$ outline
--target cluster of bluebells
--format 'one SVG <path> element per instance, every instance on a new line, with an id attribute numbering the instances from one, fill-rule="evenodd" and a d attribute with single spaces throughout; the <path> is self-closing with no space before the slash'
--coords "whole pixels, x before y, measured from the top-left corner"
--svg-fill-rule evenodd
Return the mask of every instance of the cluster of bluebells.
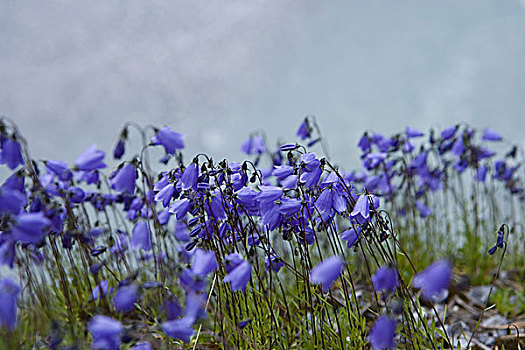
<path id="1" fill-rule="evenodd" d="M 129 321 L 139 315 L 153 322 L 143 305 L 153 293 L 161 300 L 155 321 L 161 325 L 148 332 L 162 331 L 166 336 L 185 342 L 190 341 L 200 320 L 206 318 L 210 297 L 210 284 L 218 283 L 230 293 L 244 295 L 255 288 L 254 272 L 275 275 L 284 270 L 295 274 L 295 263 L 286 258 L 293 254 L 284 242 L 292 242 L 310 252 L 317 264 L 305 263 L 308 281 L 328 294 L 345 272 L 347 255 L 355 252 L 361 241 L 376 234 L 374 221 L 382 222 L 378 212 L 380 201 L 376 193 L 388 199 L 395 191 L 396 162 L 388 158 L 396 147 L 410 154 L 411 139 L 422 136 L 416 131 L 408 128 L 404 137 L 386 139 L 376 135 L 361 140 L 367 174 L 342 173 L 328 161 L 296 143 L 285 144 L 270 152 L 261 134 L 253 134 L 242 144 L 241 151 L 256 158 L 252 161 L 215 162 L 204 155 L 198 155 L 188 163 L 183 162 L 184 136 L 168 127 L 156 129 L 143 147 L 163 150 L 162 165 L 175 159 L 176 166 L 155 176 L 148 169 L 144 151 L 125 160 L 128 129 L 124 128 L 114 148 L 113 158 L 120 162 L 107 177 L 103 171 L 107 166 L 106 153 L 92 144 L 71 164 L 56 160 L 32 161 L 16 129 L 3 122 L 0 129 L 0 161 L 14 172 L 0 185 L 0 264 L 13 268 L 31 262 L 32 270 L 57 265 L 60 288 L 69 288 L 80 296 L 80 288 L 89 290 L 89 300 L 75 300 L 66 296 L 67 309 L 90 307 L 89 319 L 85 319 L 94 349 L 120 349 L 123 343 L 132 343 L 132 349 L 151 349 L 151 344 L 133 336 L 133 326 Z M 3 278 L 0 282 L 0 326 L 12 332 L 17 326 L 17 304 L 21 288 L 11 280 Z M 413 284 L 428 298 L 447 288 L 452 268 L 438 261 L 415 278 Z M 377 320 L 370 334 L 372 348 L 392 348 L 396 322 L 386 314 Z M 392 266 L 378 268 L 372 279 L 373 288 L 387 300 L 398 287 L 398 272 Z M 440 175 L 421 158 L 422 152 L 414 159 L 411 170 L 420 177 L 422 189 L 438 188 Z M 312 118 L 305 118 L 296 135 L 311 146 L 323 141 Z M 58 264 L 61 255 L 76 258 L 89 268 L 88 276 L 77 276 L 74 284 L 64 277 L 66 271 L 77 271 L 75 260 L 69 265 Z M 468 135 L 463 132 L 464 148 L 451 146 L 459 158 L 470 160 L 474 152 Z M 316 255 L 314 246 L 334 238 L 343 249 Z M 267 165 L 258 167 L 263 155 L 269 155 Z M 478 161 L 490 157 L 478 149 Z M 457 130 L 447 138 L 458 142 Z M 237 324 L 241 329 L 249 323 L 249 318 Z M 495 134 L 489 132 L 485 138 L 496 139 Z M 384 233 L 378 237 L 381 243 L 387 239 Z M 381 152 L 372 152 L 373 145 L 381 148 Z M 184 308 L 178 298 L 184 298 Z"/>
<path id="2" fill-rule="evenodd" d="M 364 184 L 368 190 L 391 201 L 398 193 L 403 193 L 407 186 L 413 186 L 418 211 L 421 217 L 431 214 L 424 200 L 425 194 L 435 192 L 443 189 L 452 172 L 463 175 L 470 168 L 473 182 L 485 183 L 489 176 L 496 181 L 503 183 L 506 189 L 521 200 L 525 201 L 525 192 L 518 173 L 520 163 L 516 161 L 517 147 L 513 147 L 500 159 L 496 159 L 497 153 L 491 149 L 489 143 L 501 141 L 502 137 L 493 130 L 486 128 L 480 136 L 476 130 L 467 126 L 456 125 L 443 129 L 440 133 L 432 129 L 425 139 L 425 134 L 408 126 L 405 131 L 389 137 L 376 133 L 365 132 L 361 138 L 358 145 L 362 152 L 363 169 L 352 173 L 351 179 L 355 182 Z"/>

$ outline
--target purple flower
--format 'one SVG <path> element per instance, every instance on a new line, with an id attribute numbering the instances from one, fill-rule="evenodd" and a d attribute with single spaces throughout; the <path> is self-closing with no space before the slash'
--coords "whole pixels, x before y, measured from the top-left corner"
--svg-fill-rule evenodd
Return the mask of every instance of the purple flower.
<path id="1" fill-rule="evenodd" d="M 98 285 L 93 288 L 92 293 L 92 298 L 93 300 L 97 300 L 101 297 L 105 296 L 108 292 L 108 281 L 106 280 L 102 280 Z"/>
<path id="2" fill-rule="evenodd" d="M 266 150 L 265 144 L 263 139 L 260 135 L 256 135 L 253 137 L 252 146 L 252 153 L 257 154 L 261 154 L 267 151 Z"/>
<path id="3" fill-rule="evenodd" d="M 415 138 L 423 136 L 424 134 L 416 129 L 409 126 L 407 126 L 405 132 L 407 138 Z"/>
<path id="4" fill-rule="evenodd" d="M 137 250 L 141 248 L 147 251 L 151 250 L 151 234 L 147 222 L 143 221 L 138 221 L 135 225 L 132 232 L 131 244 L 132 250 Z"/>
<path id="5" fill-rule="evenodd" d="M 265 259 L 265 265 L 268 270 L 272 270 L 276 272 L 279 272 L 282 267 L 286 265 L 284 263 L 278 255 L 274 254 L 270 254 L 270 256 L 266 256 Z"/>
<path id="6" fill-rule="evenodd" d="M 350 215 L 351 217 L 356 219 L 361 225 L 365 222 L 370 220 L 370 212 L 368 195 L 364 194 L 359 196 L 357 200 L 353 210 Z"/>
<path id="7" fill-rule="evenodd" d="M 7 278 L 0 279 L 0 326 L 8 330 L 8 331 L 12 331 L 16 328 L 17 318 L 17 301 L 20 290 L 19 286 L 11 280 Z"/>
<path id="8" fill-rule="evenodd" d="M 387 316 L 382 315 L 378 318 L 374 324 L 370 333 L 369 338 L 370 343 L 373 350 L 386 349 L 393 349 L 395 345 L 394 344 L 394 338 L 396 327 L 396 321 Z"/>
<path id="9" fill-rule="evenodd" d="M 16 240 L 20 241 L 25 242 L 36 244 L 40 243 L 45 233 L 43 229 L 51 224 L 50 220 L 44 216 L 42 212 L 37 212 L 35 213 L 20 213 L 16 218 L 16 222 L 12 228 L 13 236 Z"/>
<path id="10" fill-rule="evenodd" d="M 7 164 L 10 169 L 14 169 L 20 164 L 24 164 L 24 161 L 21 152 L 20 144 L 14 139 L 8 138 L 2 144 L 2 149 L 0 152 L 0 164 Z"/>
<path id="11" fill-rule="evenodd" d="M 416 275 L 413 280 L 412 284 L 415 288 L 419 288 L 422 290 L 422 294 L 425 299 L 430 301 L 433 298 L 440 295 L 443 291 L 447 289 L 450 283 L 452 276 L 452 267 L 448 261 L 444 259 L 440 259 L 429 266 L 424 270 Z"/>
<path id="12" fill-rule="evenodd" d="M 201 249 L 197 249 L 193 257 L 193 261 L 192 272 L 197 275 L 203 277 L 209 273 L 215 270 L 218 266 L 216 258 L 215 253 L 211 251 L 207 252 Z"/>
<path id="13" fill-rule="evenodd" d="M 488 170 L 487 166 L 483 165 L 481 165 L 477 170 L 475 175 L 474 176 L 474 180 L 478 181 L 479 182 L 485 182 Z"/>
<path id="14" fill-rule="evenodd" d="M 186 198 L 182 199 L 179 199 L 174 202 L 169 208 L 169 212 L 177 214 L 176 215 L 177 220 L 180 220 L 184 218 L 191 206 L 191 202 Z"/>
<path id="15" fill-rule="evenodd" d="M 117 159 L 121 159 L 125 151 L 125 144 L 123 139 L 121 138 L 120 138 L 115 146 L 113 153 L 114 158 Z"/>
<path id="16" fill-rule="evenodd" d="M 344 231 L 341 234 L 341 239 L 342 239 L 347 242 L 347 247 L 350 248 L 355 245 L 361 233 L 361 228 L 357 225 L 356 230 L 352 228 Z"/>
<path id="17" fill-rule="evenodd" d="M 132 284 L 132 285 L 125 286 L 118 289 L 113 298 L 113 302 L 115 307 L 118 312 L 128 312 L 134 309 L 138 298 L 138 287 Z"/>
<path id="18" fill-rule="evenodd" d="M 164 333 L 173 338 L 181 340 L 188 343 L 193 335 L 194 331 L 192 325 L 193 327 L 193 322 L 189 319 L 185 318 L 181 318 L 183 319 L 178 319 L 162 323 L 162 329 Z"/>
<path id="19" fill-rule="evenodd" d="M 305 118 L 303 122 L 301 124 L 298 130 L 296 135 L 299 137 L 303 140 L 307 139 L 307 138 L 311 137 L 311 129 L 308 122 L 308 119 Z"/>
<path id="20" fill-rule="evenodd" d="M 179 133 L 172 130 L 167 126 L 165 126 L 157 131 L 156 135 L 152 139 L 152 143 L 156 145 L 160 145 L 164 146 L 166 153 L 173 155 L 177 149 L 183 149 L 184 145 L 183 141 L 185 136 Z"/>
<path id="21" fill-rule="evenodd" d="M 117 171 L 114 176 L 110 179 L 111 187 L 115 190 L 121 192 L 127 192 L 133 194 L 135 190 L 135 182 L 137 177 L 137 173 L 136 168 L 132 163 L 126 165 Z"/>
<path id="22" fill-rule="evenodd" d="M 229 272 L 224 279 L 223 282 L 229 282 L 232 291 L 234 292 L 240 290 L 245 290 L 246 286 L 249 281 L 251 277 L 252 268 L 250 264 L 246 261 L 242 261 L 242 262 Z"/>
<path id="23" fill-rule="evenodd" d="M 382 268 L 377 269 L 375 273 L 372 277 L 372 281 L 374 288 L 376 292 L 384 291 L 393 292 L 397 288 L 398 284 L 398 276 L 396 268 L 384 267 L 380 267 Z"/>
<path id="24" fill-rule="evenodd" d="M 336 255 L 331 257 L 324 260 L 311 270 L 310 277 L 310 282 L 314 284 L 321 284 L 325 292 L 330 288 L 333 283 L 339 276 L 343 270 L 344 262 L 342 258 Z"/>
<path id="25" fill-rule="evenodd" d="M 485 128 L 483 132 L 482 139 L 482 140 L 489 141 L 498 141 L 502 140 L 502 137 L 495 131 L 489 128 Z"/>
<path id="26" fill-rule="evenodd" d="M 444 140 L 446 140 L 452 138 L 455 134 L 458 128 L 458 126 L 456 125 L 454 125 L 443 130 L 441 134 L 441 138 Z"/>
<path id="27" fill-rule="evenodd" d="M 148 342 L 143 342 L 134 345 L 129 349 L 132 350 L 152 350 L 152 347 L 150 343 Z"/>
<path id="28" fill-rule="evenodd" d="M 94 341 L 92 345 L 93 349 L 116 350 L 120 349 L 121 340 L 120 337 L 123 330 L 123 327 L 119 321 L 109 317 L 100 315 L 96 315 L 91 320 L 88 325 L 88 329 L 92 336 Z"/>
<path id="29" fill-rule="evenodd" d="M 192 162 L 184 171 L 181 177 L 182 189 L 185 190 L 192 188 L 196 191 L 199 172 L 199 170 L 196 163 Z"/>
<path id="30" fill-rule="evenodd" d="M 23 193 L 16 190 L 11 189 L 7 187 L 2 187 L 0 190 L 0 215 L 5 214 L 10 214 L 14 215 L 19 214 L 21 210 L 27 203 L 26 197 Z"/>
<path id="31" fill-rule="evenodd" d="M 98 150 L 96 144 L 92 144 L 76 159 L 75 164 L 79 170 L 88 171 L 104 168 L 107 166 L 103 161 L 105 154 L 103 150 Z"/>

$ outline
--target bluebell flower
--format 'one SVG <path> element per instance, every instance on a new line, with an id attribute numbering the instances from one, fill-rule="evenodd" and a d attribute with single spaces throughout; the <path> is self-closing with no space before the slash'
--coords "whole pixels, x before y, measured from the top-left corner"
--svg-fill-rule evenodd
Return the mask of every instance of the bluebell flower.
<path id="1" fill-rule="evenodd" d="M 166 297 L 163 303 L 162 308 L 166 313 L 166 319 L 169 321 L 179 318 L 183 313 L 183 308 L 175 295 L 168 295 L 170 296 Z"/>
<path id="2" fill-rule="evenodd" d="M 266 152 L 266 147 L 263 139 L 260 135 L 256 135 L 253 137 L 252 146 L 252 153 L 257 154 L 261 154 Z"/>
<path id="3" fill-rule="evenodd" d="M 137 177 L 137 173 L 136 168 L 131 162 L 123 167 L 116 171 L 114 175 L 110 180 L 111 187 L 115 190 L 121 192 L 127 192 L 133 194 L 135 190 L 135 184 Z"/>
<path id="4" fill-rule="evenodd" d="M 205 276 L 196 275 L 192 270 L 187 269 L 183 269 L 183 270 L 180 276 L 180 285 L 184 287 L 186 290 L 190 290 L 196 292 L 204 290 L 206 286 L 206 281 L 203 277 Z"/>
<path id="5" fill-rule="evenodd" d="M 92 349 L 115 350 L 119 350 L 121 343 L 121 334 L 123 331 L 123 326 L 119 321 L 109 317 L 100 315 L 95 315 L 88 324 L 88 329 L 93 339 Z"/>
<path id="6" fill-rule="evenodd" d="M 218 266 L 214 251 L 209 251 L 207 252 L 201 249 L 197 249 L 193 256 L 193 261 L 192 272 L 199 276 L 203 277 L 217 269 Z"/>
<path id="7" fill-rule="evenodd" d="M 230 271 L 223 280 L 223 282 L 230 282 L 230 287 L 233 292 L 240 290 L 245 291 L 246 286 L 249 281 L 251 277 L 252 267 L 248 261 L 243 261 Z"/>
<path id="8" fill-rule="evenodd" d="M 405 130 L 405 135 L 406 133 L 407 138 L 415 138 L 423 136 L 424 134 L 418 130 L 409 126 L 407 126 Z"/>
<path id="9" fill-rule="evenodd" d="M 135 224 L 132 233 L 131 242 L 131 246 L 133 250 L 137 250 L 141 248 L 146 251 L 148 251 L 152 249 L 151 242 L 151 235 L 149 227 L 146 221 L 140 221 Z"/>
<path id="10" fill-rule="evenodd" d="M 182 199 L 180 199 L 175 201 L 169 208 L 169 212 L 177 214 L 176 215 L 177 220 L 179 220 L 183 219 L 186 215 L 191 206 L 191 202 L 186 198 Z"/>
<path id="11" fill-rule="evenodd" d="M 115 146 L 113 153 L 114 158 L 117 159 L 121 159 L 125 151 L 125 143 L 123 139 L 121 138 L 120 137 L 116 145 Z"/>
<path id="12" fill-rule="evenodd" d="M 370 139 L 368 135 L 369 134 L 365 132 L 362 136 L 359 141 L 358 146 L 362 151 L 366 153 L 370 151 L 371 149 L 371 144 Z"/>
<path id="13" fill-rule="evenodd" d="M 452 276 L 452 267 L 448 261 L 444 259 L 440 259 L 429 266 L 424 270 L 416 275 L 411 284 L 416 288 L 420 288 L 422 291 L 423 298 L 430 301 L 435 297 L 439 297 L 444 290 L 448 289 Z"/>
<path id="14" fill-rule="evenodd" d="M 43 238 L 45 234 L 45 228 L 51 224 L 50 220 L 44 216 L 42 212 L 35 213 L 21 213 L 16 216 L 16 221 L 12 228 L 13 235 L 14 239 L 23 242 L 38 244 Z"/>
<path id="15" fill-rule="evenodd" d="M 441 134 L 441 138 L 444 140 L 447 140 L 453 137 L 455 134 L 459 126 L 455 125 L 444 129 Z"/>
<path id="16" fill-rule="evenodd" d="M 162 329 L 164 333 L 173 338 L 181 340 L 187 343 L 189 342 L 194 333 L 193 327 L 193 322 L 186 318 L 181 318 L 183 319 L 178 319 L 165 322 L 162 325 Z"/>
<path id="17" fill-rule="evenodd" d="M 299 128 L 296 134 L 299 137 L 303 140 L 304 140 L 311 137 L 311 129 L 307 118 L 304 119 L 304 120 L 299 127 Z"/>
<path id="18" fill-rule="evenodd" d="M 98 285 L 93 288 L 92 293 L 92 298 L 93 300 L 97 300 L 101 297 L 103 297 L 108 294 L 108 288 L 109 284 L 107 280 L 102 280 Z"/>
<path id="19" fill-rule="evenodd" d="M 173 155 L 177 149 L 184 149 L 184 141 L 185 135 L 174 131 L 170 127 L 166 126 L 158 130 L 152 139 L 152 143 L 156 145 L 162 145 L 167 153 Z"/>
<path id="20" fill-rule="evenodd" d="M 284 262 L 282 261 L 280 257 L 276 254 L 271 253 L 270 255 L 265 257 L 265 265 L 268 270 L 272 270 L 276 272 L 279 272 L 282 267 L 285 266 Z"/>
<path id="21" fill-rule="evenodd" d="M 281 145 L 279 149 L 284 152 L 291 151 L 296 149 L 300 146 L 298 144 L 294 143 L 289 143 Z"/>
<path id="22" fill-rule="evenodd" d="M 382 267 L 377 269 L 375 273 L 371 278 L 375 292 L 385 291 L 392 292 L 397 288 L 398 284 L 398 274 L 396 268 L 386 267 Z"/>
<path id="23" fill-rule="evenodd" d="M 49 160 L 45 162 L 46 166 L 47 169 L 52 172 L 57 176 L 58 176 L 60 180 L 66 181 L 70 179 L 72 176 L 72 174 L 67 165 L 65 162 L 57 160 Z"/>
<path id="24" fill-rule="evenodd" d="M 483 165 L 480 165 L 476 171 L 476 173 L 474 176 L 474 180 L 478 181 L 479 182 L 485 182 L 488 170 L 487 166 Z"/>
<path id="25" fill-rule="evenodd" d="M 382 315 L 378 318 L 374 324 L 370 333 L 369 338 L 370 344 L 373 350 L 388 349 L 393 349 L 395 346 L 394 342 L 394 338 L 396 327 L 396 321 L 387 316 Z"/>
<path id="26" fill-rule="evenodd" d="M 24 163 L 21 151 L 20 144 L 15 139 L 7 138 L 2 144 L 2 149 L 0 152 L 0 164 L 7 164 L 10 169 L 15 169 L 19 165 Z"/>
<path id="27" fill-rule="evenodd" d="M 135 308 L 135 304 L 138 299 L 138 287 L 132 284 L 130 285 L 124 286 L 118 289 L 113 298 L 113 303 L 115 307 L 118 312 L 129 312 Z"/>
<path id="28" fill-rule="evenodd" d="M 0 326 L 8 330 L 8 331 L 12 331 L 16 328 L 17 320 L 17 302 L 20 289 L 18 285 L 8 278 L 4 278 L 0 280 Z"/>
<path id="29" fill-rule="evenodd" d="M 342 239 L 347 242 L 347 247 L 349 248 L 353 247 L 359 238 L 360 234 L 361 234 L 361 230 L 360 226 L 356 226 L 356 229 L 352 228 L 344 231 L 341 234 L 341 239 Z"/>
<path id="30" fill-rule="evenodd" d="M 361 224 L 365 223 L 365 222 L 370 220 L 370 208 L 369 199 L 368 195 L 364 194 L 363 194 L 358 197 L 358 198 L 352 212 L 351 212 L 350 216 L 356 220 Z"/>
<path id="31" fill-rule="evenodd" d="M 186 190 L 192 188 L 196 191 L 199 172 L 198 165 L 192 161 L 184 171 L 181 177 L 182 190 Z"/>
<path id="32" fill-rule="evenodd" d="M 336 255 L 331 257 L 324 260 L 311 270 L 310 275 L 310 282 L 314 284 L 321 284 L 325 292 L 330 288 L 333 283 L 340 275 L 343 269 L 344 263 L 343 259 Z"/>
<path id="33" fill-rule="evenodd" d="M 101 150 L 98 150 L 96 144 L 92 144 L 76 159 L 75 163 L 76 167 L 80 170 L 86 171 L 90 171 L 103 168 L 107 167 L 104 162 L 105 152 Z"/>
<path id="34" fill-rule="evenodd" d="M 502 140 L 502 137 L 495 131 L 489 128 L 485 128 L 483 132 L 482 139 L 482 140 L 489 141 L 498 141 Z"/>
<path id="35" fill-rule="evenodd" d="M 12 269 L 14 265 L 15 251 L 15 244 L 16 242 L 12 240 L 7 239 L 9 240 L 2 241 L 2 235 L 0 235 L 0 265 L 4 265 L 8 266 Z"/>
<path id="36" fill-rule="evenodd" d="M 16 190 L 11 189 L 7 187 L 2 187 L 0 190 L 0 215 L 6 214 L 10 214 L 14 215 L 18 214 L 27 203 L 27 198 L 23 193 Z"/>

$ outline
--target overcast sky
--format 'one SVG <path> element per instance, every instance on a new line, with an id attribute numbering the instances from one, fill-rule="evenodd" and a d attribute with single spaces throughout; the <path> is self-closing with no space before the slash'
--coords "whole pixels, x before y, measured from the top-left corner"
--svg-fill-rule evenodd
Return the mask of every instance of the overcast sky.
<path id="1" fill-rule="evenodd" d="M 332 155 L 337 163 L 355 166 L 358 159 L 356 144 L 364 129 L 377 130 L 385 134 L 401 131 L 407 124 L 425 130 L 432 126 L 444 127 L 459 122 L 466 122 L 478 127 L 491 126 L 512 141 L 523 143 L 525 127 L 525 0 L 396 1 L 139 1 L 93 0 L 88 2 L 52 1 L 6 1 L 0 1 L 0 113 L 15 120 L 29 141 L 33 156 L 40 158 L 56 158 L 72 162 L 91 142 L 111 151 L 122 123 L 130 119 L 142 124 L 168 125 L 186 135 L 189 155 L 199 152 L 209 153 L 216 158 L 240 159 L 239 146 L 250 131 L 263 129 L 272 141 L 280 137 L 290 142 L 305 114 L 315 114 L 328 139 Z"/>

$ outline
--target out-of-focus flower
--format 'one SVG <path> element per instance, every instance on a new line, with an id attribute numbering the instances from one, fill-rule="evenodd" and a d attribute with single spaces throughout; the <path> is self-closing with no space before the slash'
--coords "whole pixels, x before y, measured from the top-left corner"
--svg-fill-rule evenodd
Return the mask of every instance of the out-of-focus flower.
<path id="1" fill-rule="evenodd" d="M 121 339 L 121 334 L 123 330 L 123 326 L 119 321 L 109 317 L 96 314 L 88 324 L 88 329 L 93 339 L 92 349 L 112 350 L 116 350 L 120 349 Z"/>
<path id="2" fill-rule="evenodd" d="M 430 301 L 434 297 L 439 296 L 444 290 L 448 289 L 452 276 L 452 267 L 446 259 L 440 259 L 429 266 L 424 270 L 416 275 L 411 284 L 416 288 L 420 288 L 422 291 L 423 298 Z"/>
<path id="3" fill-rule="evenodd" d="M 88 171 L 104 168 L 107 166 L 103 161 L 105 156 L 105 152 L 101 150 L 98 150 L 96 144 L 92 144 L 76 159 L 75 164 L 79 170 Z"/>
<path id="4" fill-rule="evenodd" d="M 310 282 L 314 284 L 321 284 L 325 292 L 330 288 L 333 283 L 340 275 L 343 269 L 344 263 L 343 259 L 336 255 L 331 257 L 324 260 L 311 270 L 310 277 Z"/>
<path id="5" fill-rule="evenodd" d="M 131 240 L 131 246 L 133 250 L 137 250 L 141 248 L 146 251 L 148 251 L 152 249 L 151 242 L 151 234 L 147 222 L 143 221 L 138 221 L 135 225 L 133 229 Z"/>
<path id="6" fill-rule="evenodd" d="M 377 269 L 375 273 L 371 278 L 375 292 L 385 291 L 392 292 L 397 288 L 398 284 L 398 274 L 396 268 L 386 267 L 382 267 Z"/>
<path id="7" fill-rule="evenodd" d="M 387 316 L 382 315 L 378 318 L 374 324 L 370 333 L 369 338 L 370 344 L 373 350 L 388 349 L 393 349 L 395 345 L 394 342 L 394 338 L 396 326 L 396 321 Z"/>
<path id="8" fill-rule="evenodd" d="M 12 281 L 8 278 L 4 278 L 0 280 L 0 326 L 8 330 L 8 331 L 12 331 L 16 328 L 17 320 L 17 301 L 20 290 L 19 286 Z"/>

